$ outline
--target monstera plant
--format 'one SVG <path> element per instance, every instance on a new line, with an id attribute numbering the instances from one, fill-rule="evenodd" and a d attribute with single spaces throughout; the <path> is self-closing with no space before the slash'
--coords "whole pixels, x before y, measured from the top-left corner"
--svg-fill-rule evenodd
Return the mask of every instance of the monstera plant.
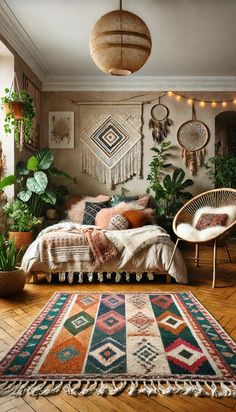
<path id="1" fill-rule="evenodd" d="M 0 191 L 5 187 L 16 182 L 19 186 L 19 191 L 17 196 L 22 202 L 27 203 L 32 214 L 37 217 L 42 216 L 48 204 L 49 205 L 55 205 L 57 200 L 57 195 L 56 191 L 50 183 L 50 178 L 54 176 L 63 177 L 73 180 L 70 175 L 56 168 L 53 164 L 54 156 L 50 149 L 44 148 L 29 158 L 27 162 L 19 162 L 16 167 L 16 171 L 15 175 L 7 176 L 0 181 Z"/>

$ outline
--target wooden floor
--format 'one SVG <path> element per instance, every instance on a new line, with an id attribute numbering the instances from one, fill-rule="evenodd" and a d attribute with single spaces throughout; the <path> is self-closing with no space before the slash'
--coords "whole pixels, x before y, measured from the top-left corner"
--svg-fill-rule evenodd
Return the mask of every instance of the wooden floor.
<path id="1" fill-rule="evenodd" d="M 106 283 L 100 284 L 47 284 L 42 277 L 37 285 L 31 284 L 26 285 L 24 292 L 16 298 L 0 299 L 0 357 L 4 355 L 14 343 L 18 336 L 27 328 L 55 291 L 93 291 L 106 292 L 167 291 L 192 291 L 195 295 L 214 316 L 231 336 L 236 341 L 236 243 L 230 243 L 229 247 L 234 263 L 219 263 L 217 270 L 217 289 L 211 289 L 211 262 L 201 264 L 198 269 L 192 263 L 188 264 L 190 281 L 188 286 L 174 284 L 168 285 L 159 280 L 128 284 L 124 282 L 117 284 Z M 236 399 L 220 399 L 198 398 L 187 396 L 153 396 L 149 398 L 144 395 L 139 395 L 135 397 L 129 397 L 126 392 L 116 397 L 112 396 L 102 397 L 94 394 L 87 397 L 71 397 L 62 392 L 58 395 L 47 397 L 34 398 L 27 395 L 23 398 L 14 398 L 8 397 L 0 398 L 0 412 L 9 411 L 13 412 L 17 411 L 28 412 L 32 411 L 47 412 L 56 411 L 71 412 L 75 411 L 88 412 L 124 412 L 139 411 L 166 412 L 170 411 L 177 412 L 199 412 L 203 411 L 212 412 L 228 412 L 232 410 L 236 411 Z M 200 255 L 211 258 L 211 248 L 205 247 Z M 219 258 L 226 259 L 225 251 L 219 252 Z M 190 255 L 190 250 L 185 249 L 183 252 L 186 257 Z"/>

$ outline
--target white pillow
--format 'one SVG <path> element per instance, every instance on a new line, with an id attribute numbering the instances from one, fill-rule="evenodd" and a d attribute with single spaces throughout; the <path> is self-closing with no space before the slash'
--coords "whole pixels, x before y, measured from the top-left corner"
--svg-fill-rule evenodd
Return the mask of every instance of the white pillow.
<path id="1" fill-rule="evenodd" d="M 213 214 L 227 214 L 228 216 L 227 223 L 226 221 L 226 226 L 228 226 L 233 223 L 236 218 L 236 206 L 232 205 L 228 206 L 223 206 L 215 208 L 213 207 L 208 206 L 198 209 L 194 216 L 192 224 L 193 227 L 195 228 L 199 219 L 201 215 L 206 213 Z"/>

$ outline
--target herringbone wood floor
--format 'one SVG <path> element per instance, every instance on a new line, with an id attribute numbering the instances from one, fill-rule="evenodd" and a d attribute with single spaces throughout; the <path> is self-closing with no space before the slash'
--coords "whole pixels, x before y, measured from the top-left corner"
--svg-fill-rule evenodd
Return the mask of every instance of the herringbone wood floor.
<path id="1" fill-rule="evenodd" d="M 26 329 L 55 291 L 61 290 L 68 291 L 86 291 L 113 292 L 122 291 L 126 292 L 145 291 L 192 291 L 195 295 L 214 316 L 231 336 L 236 341 L 236 243 L 231 243 L 229 248 L 234 263 L 219 263 L 217 271 L 217 289 L 211 289 L 211 262 L 201 264 L 198 269 L 191 263 L 189 264 L 190 284 L 186 286 L 174 284 L 168 285 L 158 279 L 153 282 L 128 283 L 110 284 L 112 283 L 74 285 L 62 284 L 47 284 L 42 277 L 38 285 L 28 284 L 22 294 L 14 298 L 0 299 L 0 357 L 4 355 L 14 343 L 18 336 Z M 116 397 L 102 397 L 95 395 L 75 398 L 62 392 L 57 396 L 34 398 L 27 395 L 23 398 L 14 398 L 8 397 L 0 398 L 0 412 L 10 411 L 14 412 L 19 411 L 26 412 L 39 411 L 51 412 L 55 411 L 72 412 L 76 411 L 87 412 L 126 412 L 141 411 L 166 412 L 170 411 L 177 412 L 199 412 L 203 411 L 212 412 L 228 412 L 236 409 L 236 399 L 220 399 L 198 398 L 187 396 L 154 396 L 149 398 L 144 395 L 140 395 L 136 397 L 129 397 L 125 392 Z M 211 258 L 211 249 L 205 247 L 200 255 Z M 188 248 L 182 251 L 187 258 L 192 252 Z M 223 250 L 219 254 L 219 258 L 228 259 Z"/>

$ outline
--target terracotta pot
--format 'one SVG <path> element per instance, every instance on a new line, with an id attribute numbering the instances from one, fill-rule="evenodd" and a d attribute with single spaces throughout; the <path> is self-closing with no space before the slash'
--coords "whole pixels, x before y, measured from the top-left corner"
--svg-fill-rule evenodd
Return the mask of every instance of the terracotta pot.
<path id="1" fill-rule="evenodd" d="M 14 239 L 15 245 L 16 248 L 18 249 L 22 248 L 23 249 L 27 249 L 27 248 L 32 241 L 33 239 L 33 232 L 9 232 L 9 238 L 10 240 Z"/>
<path id="2" fill-rule="evenodd" d="M 17 121 L 18 120 L 22 120 L 23 118 L 23 111 L 24 103 L 20 101 L 10 101 L 9 103 L 5 103 L 4 102 L 3 107 L 5 114 L 11 113 Z"/>
<path id="3" fill-rule="evenodd" d="M 23 289 L 25 285 L 26 281 L 26 276 L 23 270 L 15 270 L 13 271 L 0 271 L 0 297 L 5 297 L 15 295 L 21 292 Z"/>

